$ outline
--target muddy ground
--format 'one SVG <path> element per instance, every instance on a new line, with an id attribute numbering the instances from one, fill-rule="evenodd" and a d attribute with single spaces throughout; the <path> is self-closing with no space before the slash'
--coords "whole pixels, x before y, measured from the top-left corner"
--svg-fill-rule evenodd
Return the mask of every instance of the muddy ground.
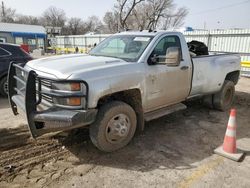
<path id="1" fill-rule="evenodd" d="M 228 120 L 229 112 L 221 112 L 205 108 L 198 101 L 188 102 L 188 109 L 183 111 L 178 112 L 147 123 L 145 130 L 142 135 L 137 135 L 129 145 L 123 149 L 113 153 L 102 153 L 94 147 L 89 138 L 87 130 L 82 130 L 68 135 L 60 134 L 35 140 L 31 139 L 25 121 L 22 117 L 14 117 L 10 110 L 6 99 L 0 98 L 0 187 L 122 187 L 237 187 L 250 187 L 250 79 L 242 78 L 237 86 L 236 96 L 234 106 L 237 110 L 237 121 L 238 125 L 237 132 L 238 147 L 245 152 L 245 156 L 242 161 L 238 163 L 214 154 L 213 150 L 217 147 L 222 144 Z"/>

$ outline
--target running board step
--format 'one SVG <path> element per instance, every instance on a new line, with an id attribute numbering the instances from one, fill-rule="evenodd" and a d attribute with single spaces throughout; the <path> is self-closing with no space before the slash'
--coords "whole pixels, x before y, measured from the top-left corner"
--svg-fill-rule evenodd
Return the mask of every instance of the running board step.
<path id="1" fill-rule="evenodd" d="M 144 114 L 145 121 L 152 121 L 150 120 L 156 119 L 163 116 L 173 113 L 177 111 L 183 110 L 187 108 L 187 106 L 181 103 L 173 105 L 163 108 L 161 108 L 161 109 L 150 112 Z"/>

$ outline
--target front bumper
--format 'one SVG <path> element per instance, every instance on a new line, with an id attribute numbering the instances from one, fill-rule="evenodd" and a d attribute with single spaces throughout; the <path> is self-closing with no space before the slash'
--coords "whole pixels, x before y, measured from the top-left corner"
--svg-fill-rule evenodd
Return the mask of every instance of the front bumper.
<path id="1" fill-rule="evenodd" d="M 33 71 L 27 71 L 23 68 L 14 63 L 11 63 L 9 68 L 8 83 L 9 97 L 9 101 L 13 112 L 16 116 L 18 113 L 17 107 L 21 109 L 25 112 L 27 118 L 28 124 L 29 129 L 33 138 L 35 138 L 47 133 L 59 131 L 63 131 L 81 127 L 88 125 L 94 122 L 97 113 L 97 109 L 81 109 L 77 110 L 60 108 L 60 107 L 53 106 L 45 110 L 38 110 L 38 106 L 42 103 L 43 97 L 42 99 L 43 93 L 41 87 L 41 80 L 44 79 L 40 77 Z M 20 78 L 20 72 L 26 72 L 27 76 L 25 80 Z M 20 88 L 17 87 L 18 84 L 23 86 Z"/>

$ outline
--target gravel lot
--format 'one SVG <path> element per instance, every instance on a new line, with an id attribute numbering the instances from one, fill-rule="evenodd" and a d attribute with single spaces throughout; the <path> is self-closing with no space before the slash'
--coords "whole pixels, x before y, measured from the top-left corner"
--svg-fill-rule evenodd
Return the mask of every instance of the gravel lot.
<path id="1" fill-rule="evenodd" d="M 41 138 L 35 141 L 31 139 L 27 128 L 25 119 L 22 117 L 14 117 L 12 114 L 6 99 L 0 98 L 0 187 L 118 187 L 238 187 L 250 187 L 250 89 L 250 79 L 246 78 L 242 78 L 237 86 L 236 96 L 234 106 L 237 110 L 237 119 L 238 127 L 237 132 L 238 148 L 245 151 L 245 156 L 241 162 L 237 163 L 217 155 L 213 154 L 213 150 L 222 143 L 226 128 L 229 115 L 229 112 L 221 112 L 208 109 L 202 106 L 196 101 L 187 103 L 189 107 L 187 110 L 175 113 L 147 123 L 145 131 L 141 135 L 137 135 L 129 145 L 123 149 L 110 154 L 103 153 L 97 150 L 92 144 L 89 139 L 87 130 L 83 130 L 70 135 L 60 134 L 54 136 Z"/>

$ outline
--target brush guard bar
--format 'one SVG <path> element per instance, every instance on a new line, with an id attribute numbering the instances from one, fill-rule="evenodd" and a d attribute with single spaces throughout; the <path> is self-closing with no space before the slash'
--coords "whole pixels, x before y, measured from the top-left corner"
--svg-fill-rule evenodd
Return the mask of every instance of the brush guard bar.
<path id="1" fill-rule="evenodd" d="M 18 115 L 18 107 L 22 109 L 25 112 L 28 123 L 28 126 L 32 136 L 34 138 L 50 132 L 62 131 L 81 127 L 93 123 L 95 119 L 97 113 L 97 109 L 87 109 L 88 93 L 88 86 L 86 82 L 79 80 L 70 80 L 70 82 L 79 82 L 85 84 L 86 88 L 86 94 L 78 93 L 69 93 L 63 92 L 55 93 L 53 92 L 49 93 L 42 90 L 42 81 L 44 80 L 54 82 L 69 82 L 69 80 L 56 80 L 40 77 L 35 71 L 31 70 L 28 71 L 19 65 L 14 62 L 12 62 L 9 67 L 8 82 L 9 103 L 10 103 L 14 115 Z M 42 102 L 44 94 L 48 95 L 52 97 L 82 97 L 86 99 L 85 105 L 77 108 L 76 107 L 68 108 L 58 105 L 58 106 L 53 104 L 53 106 L 47 110 L 41 111 L 37 111 L 37 106 Z M 21 87 L 17 87 L 18 84 Z"/>

